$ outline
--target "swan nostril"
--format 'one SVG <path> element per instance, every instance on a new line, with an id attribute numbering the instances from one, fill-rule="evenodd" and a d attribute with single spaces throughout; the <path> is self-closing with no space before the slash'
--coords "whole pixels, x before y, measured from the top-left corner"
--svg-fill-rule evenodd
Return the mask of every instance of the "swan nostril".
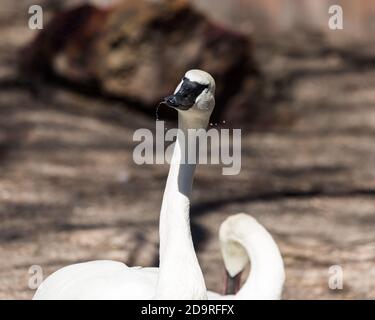
<path id="1" fill-rule="evenodd" d="M 164 99 L 165 103 L 168 103 L 166 104 L 173 107 L 177 106 L 177 100 L 175 96 L 173 95 L 171 96 L 169 96 Z"/>

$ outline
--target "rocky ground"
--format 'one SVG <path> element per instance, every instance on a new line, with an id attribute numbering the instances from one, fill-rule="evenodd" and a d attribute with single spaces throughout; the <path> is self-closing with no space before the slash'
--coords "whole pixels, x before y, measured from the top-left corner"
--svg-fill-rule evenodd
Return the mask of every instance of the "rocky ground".
<path id="1" fill-rule="evenodd" d="M 283 299 L 318 299 L 375 298 L 375 162 L 375 81 L 374 52 L 370 45 L 354 46 L 351 50 L 338 48 L 317 36 L 276 37 L 269 40 L 258 39 L 256 53 L 270 93 L 264 111 L 276 110 L 278 120 L 262 125 L 260 129 L 243 131 L 242 170 L 239 176 L 222 176 L 220 166 L 201 166 L 198 170 L 195 183 L 192 212 L 193 232 L 200 261 L 209 289 L 221 290 L 223 270 L 217 234 L 220 223 L 229 215 L 239 212 L 249 212 L 268 228 L 278 243 L 285 261 L 287 277 Z M 45 276 L 66 264 L 95 259 L 116 259 L 131 265 L 154 266 L 158 260 L 158 214 L 168 166 L 136 166 L 132 159 L 132 133 L 139 127 L 154 127 L 154 120 L 136 112 L 128 105 L 107 99 L 93 98 L 50 83 L 37 84 L 37 90 L 30 90 L 30 86 L 15 81 L 15 51 L 33 36 L 20 19 L 13 23 L 2 23 L 0 55 L 0 299 L 30 299 L 34 292 L 28 288 L 29 266 L 42 265 Z M 328 289 L 328 268 L 339 264 L 344 270 L 344 290 Z M 2 22 L 10 14 L 2 11 Z"/>

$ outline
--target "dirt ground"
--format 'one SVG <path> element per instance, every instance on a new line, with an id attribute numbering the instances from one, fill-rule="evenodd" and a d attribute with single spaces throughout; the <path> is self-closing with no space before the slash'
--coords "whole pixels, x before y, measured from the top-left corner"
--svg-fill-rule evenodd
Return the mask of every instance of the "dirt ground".
<path id="1" fill-rule="evenodd" d="M 221 290 L 223 267 L 217 235 L 220 224 L 227 216 L 239 212 L 251 213 L 271 232 L 279 245 L 285 262 L 287 276 L 283 299 L 375 299 L 375 143 L 375 52 L 371 46 L 360 47 L 361 57 L 350 51 L 340 50 L 315 37 L 306 39 L 295 37 L 258 41 L 257 58 L 269 83 L 270 90 L 280 90 L 282 94 L 269 102 L 277 105 L 277 111 L 283 125 L 273 125 L 261 130 L 242 132 L 242 170 L 239 176 L 222 176 L 219 166 L 202 166 L 198 168 L 192 203 L 192 226 L 199 259 L 209 289 Z M 1 11 L 0 49 L 0 299 L 30 299 L 34 291 L 28 288 L 29 269 L 30 265 L 41 265 L 46 276 L 64 265 L 95 259 L 113 259 L 123 261 L 130 265 L 155 266 L 158 261 L 158 216 L 168 167 L 159 165 L 136 166 L 132 160 L 133 132 L 140 127 L 154 128 L 154 120 L 134 111 L 131 107 L 118 102 L 84 96 L 58 86 L 44 83 L 37 92 L 14 81 L 14 63 L 16 50 L 33 35 L 19 19 L 12 23 L 4 23 L 9 13 Z M 344 270 L 344 290 L 332 290 L 328 288 L 329 268 L 339 264 Z"/>

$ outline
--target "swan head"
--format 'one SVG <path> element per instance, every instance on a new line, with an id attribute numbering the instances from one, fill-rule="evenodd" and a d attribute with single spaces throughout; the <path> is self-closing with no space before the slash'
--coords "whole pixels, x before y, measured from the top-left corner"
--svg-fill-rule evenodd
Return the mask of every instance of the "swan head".
<path id="1" fill-rule="evenodd" d="M 226 270 L 231 278 L 235 278 L 236 276 L 240 275 L 243 270 L 249 262 L 249 258 L 247 253 L 244 248 L 240 243 L 242 239 L 237 238 L 239 234 L 242 234 L 238 231 L 245 228 L 248 223 L 254 223 L 255 219 L 243 213 L 241 213 L 230 217 L 225 220 L 222 224 L 220 228 L 219 235 L 221 247 L 222 254 Z"/>
<path id="2" fill-rule="evenodd" d="M 198 114 L 202 114 L 210 116 L 215 104 L 215 82 L 212 76 L 208 73 L 201 70 L 194 69 L 187 72 L 177 87 L 173 95 L 164 98 L 164 102 L 170 107 L 174 108 L 180 112 L 186 112 Z"/>
<path id="3" fill-rule="evenodd" d="M 249 262 L 248 254 L 242 244 L 242 239 L 239 238 L 242 232 L 239 232 L 244 226 L 248 220 L 253 218 L 245 214 L 237 214 L 226 219 L 221 225 L 219 232 L 219 236 L 222 254 L 223 259 L 226 271 L 225 281 L 225 285 L 223 294 L 235 294 L 240 290 L 241 276 L 244 269 Z"/>
<path id="4" fill-rule="evenodd" d="M 280 299 L 285 278 L 284 264 L 278 246 L 268 231 L 252 217 L 244 213 L 240 213 L 227 218 L 222 224 L 220 228 L 219 235 L 222 254 L 227 274 L 227 278 L 226 289 L 236 289 L 229 293 L 236 293 L 239 288 L 239 277 L 251 258 L 251 270 L 250 275 L 245 284 L 247 287 L 241 289 L 240 293 L 244 296 L 250 292 L 255 293 L 257 297 L 262 297 L 266 299 Z"/>

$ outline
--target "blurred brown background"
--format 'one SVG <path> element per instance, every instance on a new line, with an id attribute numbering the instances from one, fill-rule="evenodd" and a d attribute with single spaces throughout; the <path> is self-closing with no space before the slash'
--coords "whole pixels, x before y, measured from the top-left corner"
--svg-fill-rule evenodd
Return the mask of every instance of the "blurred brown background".
<path id="1" fill-rule="evenodd" d="M 291 0 L 235 0 L 231 1 L 219 0 L 198 0 L 193 2 L 199 7 L 208 11 L 209 15 L 245 32 L 251 31 L 260 32 L 265 31 L 270 32 L 291 31 L 296 28 L 309 28 L 321 31 L 327 36 L 332 37 L 333 42 L 337 36 L 341 36 L 371 37 L 371 30 L 374 30 L 375 3 L 370 0 L 361 0 L 357 1 L 345 0 L 320 0 L 316 1 L 304 0 L 299 1 Z M 327 27 L 328 8 L 332 5 L 340 5 L 343 9 L 345 18 L 344 27 L 345 31 L 337 34 L 332 33 Z M 215 3 L 215 10 L 208 9 Z"/>
<path id="2" fill-rule="evenodd" d="M 221 167 L 204 165 L 198 168 L 193 194 L 192 223 L 195 244 L 208 287 L 214 290 L 222 289 L 223 268 L 217 235 L 220 224 L 227 216 L 241 211 L 251 213 L 272 233 L 279 245 L 285 262 L 287 277 L 283 299 L 320 299 L 375 298 L 375 172 L 373 168 L 375 161 L 375 55 L 374 28 L 375 2 L 370 0 L 350 1 L 267 0 L 117 1 L 54 1 L 2 0 L 0 10 L 0 299 L 30 299 L 34 292 L 28 288 L 29 266 L 42 265 L 45 276 L 65 265 L 93 259 L 116 259 L 131 265 L 155 266 L 158 262 L 158 217 L 168 165 L 136 166 L 132 160 L 133 132 L 140 127 L 155 128 L 155 103 L 174 88 L 184 71 L 192 67 L 201 67 L 213 73 L 218 83 L 218 105 L 214 121 L 216 127 L 243 128 L 242 170 L 239 176 L 221 176 Z M 39 3 L 44 10 L 44 28 L 42 32 L 28 29 L 28 7 Z M 344 29 L 333 31 L 328 28 L 328 9 L 331 4 L 341 4 L 344 12 Z M 328 267 L 339 264 L 344 269 L 344 290 L 328 289 Z M 161 115 L 172 125 L 176 115 L 166 113 Z"/>

